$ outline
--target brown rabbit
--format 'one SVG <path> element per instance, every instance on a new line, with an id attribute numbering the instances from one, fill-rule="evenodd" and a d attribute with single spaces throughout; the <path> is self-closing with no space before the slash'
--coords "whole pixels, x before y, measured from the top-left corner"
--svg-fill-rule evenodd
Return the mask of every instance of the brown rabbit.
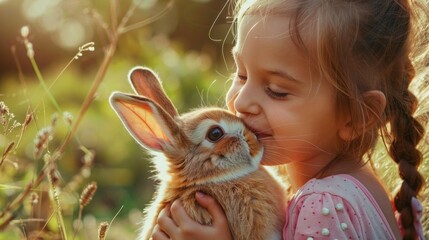
<path id="1" fill-rule="evenodd" d="M 227 217 L 232 236 L 236 240 L 254 240 L 281 239 L 284 220 L 284 193 L 277 181 L 269 174 L 265 168 L 259 165 L 263 154 L 263 148 L 255 136 L 243 123 L 240 119 L 227 111 L 219 108 L 202 108 L 179 116 L 178 112 L 164 91 L 158 78 L 150 69 L 138 67 L 131 70 L 129 79 L 137 95 L 133 95 L 116 92 L 111 95 L 110 100 L 111 105 L 118 115 L 129 132 L 137 142 L 154 153 L 158 152 L 157 157 L 152 159 L 157 168 L 159 184 L 154 200 L 145 211 L 144 225 L 138 239 L 145 240 L 150 238 L 159 213 L 166 205 L 177 199 L 181 200 L 188 215 L 201 224 L 207 225 L 211 224 L 212 219 L 207 210 L 199 205 L 195 199 L 195 191 L 201 191 L 215 198 L 222 207 Z"/>

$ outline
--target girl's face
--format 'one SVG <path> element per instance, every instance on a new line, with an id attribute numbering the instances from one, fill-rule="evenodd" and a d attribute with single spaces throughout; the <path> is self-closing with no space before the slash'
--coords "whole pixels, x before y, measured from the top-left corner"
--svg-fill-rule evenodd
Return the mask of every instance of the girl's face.
<path id="1" fill-rule="evenodd" d="M 335 157 L 338 153 L 339 132 L 342 128 L 342 124 L 336 114 L 335 93 L 334 87 L 322 79 L 307 55 L 294 45 L 289 35 L 289 22 L 287 17 L 281 16 L 269 16 L 263 19 L 257 15 L 246 15 L 239 25 L 237 43 L 233 51 L 237 70 L 232 85 L 227 94 L 227 103 L 230 110 L 243 119 L 248 126 L 256 133 L 265 147 L 265 151 L 262 163 L 266 165 L 275 165 L 293 162 L 298 162 L 322 167 Z"/>

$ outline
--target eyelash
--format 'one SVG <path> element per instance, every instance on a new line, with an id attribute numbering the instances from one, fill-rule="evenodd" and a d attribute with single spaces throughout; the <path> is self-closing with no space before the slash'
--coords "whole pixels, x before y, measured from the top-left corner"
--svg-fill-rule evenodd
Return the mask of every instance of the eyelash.
<path id="1" fill-rule="evenodd" d="M 267 95 L 274 99 L 283 99 L 290 95 L 288 94 L 290 93 L 283 93 L 276 92 L 272 90 L 268 87 L 264 87 L 266 88 L 264 89 Z M 236 76 L 241 82 L 245 82 L 247 80 L 247 76 L 242 75 L 238 74 Z"/>
<path id="2" fill-rule="evenodd" d="M 239 80 L 243 82 L 247 80 L 247 77 L 246 76 L 237 74 L 236 76 Z"/>
<path id="3" fill-rule="evenodd" d="M 285 98 L 289 96 L 289 93 L 285 93 L 281 92 L 283 93 L 276 92 L 272 90 L 268 87 L 267 88 L 266 86 L 265 91 L 267 94 L 268 95 L 274 99 L 278 99 L 280 100 Z"/>

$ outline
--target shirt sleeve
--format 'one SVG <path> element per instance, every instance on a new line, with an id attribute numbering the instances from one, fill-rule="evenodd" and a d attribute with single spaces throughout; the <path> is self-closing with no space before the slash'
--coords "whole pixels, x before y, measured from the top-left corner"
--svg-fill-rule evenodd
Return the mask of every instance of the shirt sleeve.
<path id="1" fill-rule="evenodd" d="M 292 231 L 293 239 L 302 239 L 306 240 L 317 239 L 362 239 L 363 236 L 361 219 L 351 205 L 344 199 L 338 196 L 327 193 L 313 193 L 308 195 L 302 196 L 292 210 L 292 214 L 290 216 L 290 227 L 292 227 Z"/>

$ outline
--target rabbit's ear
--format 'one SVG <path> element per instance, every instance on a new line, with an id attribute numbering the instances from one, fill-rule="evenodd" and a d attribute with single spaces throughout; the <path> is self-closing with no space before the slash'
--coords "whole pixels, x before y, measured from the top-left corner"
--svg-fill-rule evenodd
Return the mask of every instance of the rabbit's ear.
<path id="1" fill-rule="evenodd" d="M 135 67 L 130 71 L 129 76 L 129 80 L 135 92 L 139 95 L 147 97 L 151 99 L 157 103 L 165 109 L 170 115 L 170 116 L 174 117 L 178 116 L 178 112 L 172 102 L 166 94 L 163 88 L 160 80 L 156 73 L 154 73 L 151 69 L 142 67 Z"/>
<path id="2" fill-rule="evenodd" d="M 144 97 L 115 92 L 110 96 L 110 103 L 112 107 L 118 115 L 129 132 L 136 140 L 138 142 L 145 147 L 157 151 L 162 151 L 167 147 L 173 145 L 175 140 L 172 133 L 177 133 L 179 129 L 178 125 L 174 122 L 173 118 L 163 110 L 160 106 L 149 99 Z"/>

